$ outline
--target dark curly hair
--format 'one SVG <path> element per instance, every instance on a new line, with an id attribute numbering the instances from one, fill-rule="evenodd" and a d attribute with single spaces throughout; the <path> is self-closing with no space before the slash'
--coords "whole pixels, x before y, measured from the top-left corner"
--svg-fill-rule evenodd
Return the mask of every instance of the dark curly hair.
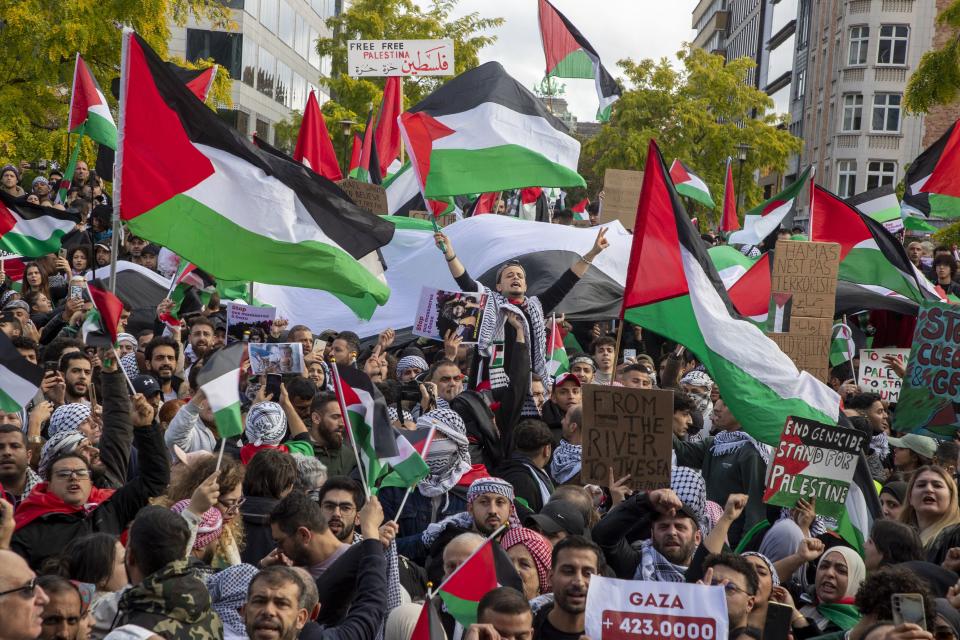
<path id="1" fill-rule="evenodd" d="M 733 553 L 723 553 L 709 555 L 703 562 L 703 567 L 704 571 L 715 566 L 723 566 L 743 575 L 746 581 L 749 595 L 756 595 L 759 589 L 759 579 L 752 564 L 743 557 Z"/>
<path id="2" fill-rule="evenodd" d="M 893 620 L 891 596 L 896 593 L 920 593 L 924 598 L 925 620 L 932 622 L 935 618 L 935 600 L 926 581 L 907 570 L 895 567 L 886 567 L 868 575 L 861 584 L 855 596 L 855 603 L 863 616 L 871 615 L 878 620 Z"/>

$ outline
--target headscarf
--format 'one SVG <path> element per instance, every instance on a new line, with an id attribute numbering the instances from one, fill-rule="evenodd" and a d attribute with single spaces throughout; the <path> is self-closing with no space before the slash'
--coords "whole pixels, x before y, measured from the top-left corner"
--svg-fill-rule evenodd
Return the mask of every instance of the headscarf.
<path id="1" fill-rule="evenodd" d="M 210 507 L 200 518 L 200 520 L 192 549 L 197 550 L 202 549 L 219 538 L 223 529 L 223 520 L 221 512 L 215 507 Z M 190 506 L 190 499 L 185 499 L 176 503 L 170 507 L 171 511 L 181 514 Z"/>
<path id="2" fill-rule="evenodd" d="M 424 459 L 430 468 L 430 475 L 418 484 L 419 492 L 426 497 L 434 497 L 442 495 L 455 486 L 460 479 L 471 467 L 469 449 L 465 424 L 461 416 L 452 410 L 444 408 L 436 408 L 422 415 L 417 421 L 417 429 L 435 429 L 446 436 L 448 441 L 453 443 L 455 451 L 445 451 L 444 440 L 433 440 Z"/>
<path id="3" fill-rule="evenodd" d="M 48 430 L 48 434 L 50 438 L 64 431 L 70 431 L 75 432 L 83 422 L 89 419 L 91 415 L 91 411 L 90 407 L 82 403 L 69 403 L 60 406 L 53 412 L 50 418 Z"/>
<path id="4" fill-rule="evenodd" d="M 854 597 L 865 577 L 866 572 L 863 560 L 857 552 L 847 547 L 835 546 L 824 552 L 818 563 L 818 571 L 827 556 L 835 552 L 841 554 L 844 558 L 848 569 L 846 590 L 842 598 L 836 603 L 817 603 L 805 606 L 801 610 L 802 614 L 813 619 L 816 626 L 822 633 L 832 623 L 844 631 L 851 629 L 860 620 L 860 612 L 854 604 Z"/>
<path id="5" fill-rule="evenodd" d="M 519 528 L 521 524 L 517 515 L 514 502 L 515 496 L 513 486 L 508 482 L 500 478 L 486 476 L 474 480 L 469 486 L 466 493 L 468 507 L 483 494 L 492 493 L 504 496 L 510 501 L 510 511 L 508 517 L 508 529 Z M 447 517 L 439 522 L 430 524 L 421 536 L 421 542 L 428 547 L 432 545 L 446 528 L 453 526 L 463 529 L 470 530 L 474 524 L 473 516 L 467 510 Z"/>
<path id="6" fill-rule="evenodd" d="M 246 441 L 256 446 L 267 445 L 278 445 L 282 440 L 287 428 L 286 416 L 278 403 L 270 401 L 264 401 L 252 406 L 246 417 L 245 428 Z"/>
<path id="7" fill-rule="evenodd" d="M 383 640 L 411 640 L 419 619 L 423 606 L 430 606 L 429 602 L 424 604 L 416 603 L 408 603 L 402 604 L 391 610 L 385 621 L 383 632 Z M 445 633 L 443 638 L 436 640 L 445 640 Z"/>
<path id="8" fill-rule="evenodd" d="M 880 491 L 880 496 L 884 493 L 888 493 L 895 497 L 900 504 L 903 505 L 905 501 L 907 488 L 908 486 L 906 482 L 902 481 L 890 481 L 883 486 Z"/>
<path id="9" fill-rule="evenodd" d="M 561 438 L 560 443 L 554 452 L 550 465 L 550 473 L 555 481 L 560 484 L 568 482 L 580 472 L 582 467 L 582 445 L 578 445 L 572 444 Z"/>
<path id="10" fill-rule="evenodd" d="M 411 369 L 419 369 L 424 372 L 430 367 L 422 357 L 414 355 L 407 355 L 399 359 L 396 366 L 396 376 L 399 378 L 404 371 Z"/>
<path id="11" fill-rule="evenodd" d="M 775 587 L 780 585 L 780 581 L 778 573 L 772 561 L 766 556 L 761 553 L 754 551 L 748 551 L 739 554 L 744 557 L 756 557 L 762 560 L 766 565 L 770 574 L 773 586 Z"/>
<path id="12" fill-rule="evenodd" d="M 81 432 L 68 430 L 58 432 L 53 436 L 43 445 L 38 466 L 38 471 L 42 478 L 47 478 L 50 465 L 60 454 L 72 452 L 77 449 L 80 444 L 87 439 Z"/>
<path id="13" fill-rule="evenodd" d="M 131 379 L 140 375 L 136 352 L 131 352 L 120 357 L 120 365 L 127 377 Z"/>
<path id="14" fill-rule="evenodd" d="M 9 300 L 15 296 L 20 295 L 16 290 L 11 289 L 6 291 L 2 294 L 0 294 L 0 308 L 6 305 Z"/>
<path id="15" fill-rule="evenodd" d="M 819 561 L 817 567 L 818 571 L 827 556 L 833 553 L 840 553 L 843 557 L 847 566 L 847 585 L 846 590 L 840 602 L 847 602 L 852 603 L 856 593 L 866 576 L 866 569 L 862 558 L 856 551 L 848 547 L 842 546 L 835 546 L 825 551 Z"/>
<path id="16" fill-rule="evenodd" d="M 695 386 L 705 387 L 709 390 L 714 386 L 714 381 L 706 372 L 694 369 L 690 371 L 680 378 L 680 383 Z"/>
<path id="17" fill-rule="evenodd" d="M 700 393 L 689 391 L 686 394 L 694 404 L 694 410 L 699 414 L 703 421 L 704 425 L 702 429 L 709 433 L 712 427 L 712 415 L 714 406 L 711 400 L 711 391 L 714 385 L 712 378 L 704 371 L 694 369 L 685 374 L 680 380 L 680 383 L 700 387 L 706 387 L 707 391 L 704 393 Z"/>
<path id="18" fill-rule="evenodd" d="M 526 548 L 534 560 L 539 581 L 539 594 L 544 594 L 552 591 L 549 575 L 552 566 L 551 555 L 551 545 L 543 536 L 526 527 L 511 527 L 500 540 L 500 545 L 505 551 L 519 544 Z"/>
<path id="19" fill-rule="evenodd" d="M 117 345 L 126 342 L 133 344 L 135 348 L 139 345 L 136 337 L 129 333 L 119 333 L 117 336 Z"/>
<path id="20" fill-rule="evenodd" d="M 710 530 L 710 523 L 706 513 L 706 497 L 705 482 L 702 475 L 689 467 L 676 466 L 671 469 L 671 488 L 689 512 L 695 516 L 702 535 L 706 536 Z"/>
<path id="21" fill-rule="evenodd" d="M 579 354 L 570 359 L 568 364 L 571 369 L 573 365 L 579 363 L 584 363 L 590 365 L 595 372 L 597 368 L 596 361 L 590 355 L 586 354 Z"/>
<path id="22" fill-rule="evenodd" d="M 238 611 L 239 607 L 245 603 L 250 582 L 258 572 L 257 568 L 252 565 L 244 563 L 228 567 L 219 572 L 212 575 L 205 582 L 210 595 L 211 607 L 220 617 L 224 625 L 225 631 L 229 630 L 236 635 L 245 635 L 245 625 Z"/>

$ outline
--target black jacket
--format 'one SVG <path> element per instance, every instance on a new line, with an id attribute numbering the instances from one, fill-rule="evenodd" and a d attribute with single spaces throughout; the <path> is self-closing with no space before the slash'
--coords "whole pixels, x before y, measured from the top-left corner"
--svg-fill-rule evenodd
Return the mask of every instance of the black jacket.
<path id="1" fill-rule="evenodd" d="M 520 454 L 515 454 L 499 467 L 497 475 L 511 484 L 514 489 L 516 499 L 523 502 L 531 511 L 538 513 L 545 503 L 541 490 L 541 483 L 546 489 L 548 494 L 552 494 L 555 487 L 553 482 L 545 471 L 536 467 L 527 457 Z"/>
<path id="2" fill-rule="evenodd" d="M 631 539 L 649 539 L 652 520 L 655 511 L 646 493 L 640 493 L 629 497 L 606 514 L 591 530 L 591 538 L 601 549 L 608 565 L 620 579 L 632 579 L 641 560 L 641 552 L 630 544 Z"/>
<path id="3" fill-rule="evenodd" d="M 100 372 L 103 415 L 103 431 L 99 444 L 100 458 L 106 469 L 105 474 L 96 485 L 101 488 L 120 488 L 128 479 L 128 470 L 133 442 L 133 428 L 130 420 L 131 404 L 124 372 L 118 371 L 110 373 Z"/>
<path id="4" fill-rule="evenodd" d="M 259 561 L 271 552 L 276 546 L 273 540 L 269 517 L 271 512 L 279 501 L 272 498 L 249 496 L 241 507 L 241 516 L 243 520 L 246 540 L 246 544 L 241 554 L 242 561 L 259 567 Z"/>

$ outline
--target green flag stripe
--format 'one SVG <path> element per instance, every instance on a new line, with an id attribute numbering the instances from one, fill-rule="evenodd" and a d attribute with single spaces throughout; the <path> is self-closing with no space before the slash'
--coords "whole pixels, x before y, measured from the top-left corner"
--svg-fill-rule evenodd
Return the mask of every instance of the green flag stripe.
<path id="1" fill-rule="evenodd" d="M 478 149 L 433 149 L 430 158 L 430 171 L 424 191 L 431 197 L 452 196 L 475 192 L 480 188 L 488 192 L 511 189 L 520 184 L 550 187 L 587 186 L 579 174 L 563 165 L 552 162 L 542 155 L 519 145 L 509 144 Z M 508 174 L 503 173 L 503 164 L 515 169 Z"/>
<path id="2" fill-rule="evenodd" d="M 475 624 L 477 619 L 477 611 L 479 602 L 475 601 L 465 600 L 444 591 L 440 591 L 439 595 L 445 604 L 448 612 L 452 616 L 465 628 L 468 628 L 471 624 Z"/>
<path id="3" fill-rule="evenodd" d="M 557 63 L 553 70 L 547 75 L 553 77 L 577 79 L 590 79 L 594 78 L 594 67 L 593 62 L 583 49 L 579 49 L 570 53 Z"/>
<path id="4" fill-rule="evenodd" d="M 214 418 L 220 438 L 226 438 L 233 437 L 241 435 L 244 430 L 241 414 L 241 405 L 239 401 L 222 409 L 214 412 Z"/>

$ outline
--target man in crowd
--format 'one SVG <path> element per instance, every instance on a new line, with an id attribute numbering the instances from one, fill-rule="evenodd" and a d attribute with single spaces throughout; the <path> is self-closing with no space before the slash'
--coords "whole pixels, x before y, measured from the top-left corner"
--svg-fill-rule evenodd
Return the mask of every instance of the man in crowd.
<path id="1" fill-rule="evenodd" d="M 22 430 L 20 413 L 0 413 L 0 484 L 3 488 L 4 498 L 16 507 L 42 480 L 30 466 L 31 452 L 28 446 L 28 435 Z M 51 403 L 45 402 L 31 413 L 30 422 L 50 413 Z M 40 425 L 36 423 L 34 431 L 39 432 Z"/>
<path id="2" fill-rule="evenodd" d="M 185 391 L 184 387 L 185 381 L 175 375 L 178 367 L 178 361 L 180 353 L 180 346 L 178 342 L 167 336 L 159 336 L 150 340 L 145 347 L 144 356 L 147 372 L 154 376 L 160 384 L 163 401 L 175 400 Z"/>
<path id="3" fill-rule="evenodd" d="M 6 640 L 33 640 L 39 636 L 42 630 L 42 611 L 50 599 L 36 583 L 36 576 L 21 556 L 9 550 L 0 550 L 0 635 Z"/>
<path id="4" fill-rule="evenodd" d="M 90 358 L 82 352 L 72 352 L 61 357 L 59 369 L 65 382 L 64 395 L 60 403 L 68 404 L 73 403 L 80 403 L 89 404 L 88 394 L 93 369 Z"/>
<path id="5" fill-rule="evenodd" d="M 365 502 L 363 490 L 359 484 L 353 480 L 344 476 L 333 476 L 328 478 L 319 490 L 317 499 L 326 522 L 327 526 L 340 541 L 349 544 L 353 543 L 355 530 L 360 525 L 359 512 Z"/>
<path id="6" fill-rule="evenodd" d="M 597 384 L 609 385 L 614 381 L 617 355 L 615 351 L 616 347 L 616 339 L 604 336 L 594 341 L 592 347 L 592 355 L 594 360 L 597 364 L 597 368 L 593 382 Z"/>
<path id="7" fill-rule="evenodd" d="M 584 635 L 587 594 L 592 576 L 601 573 L 602 557 L 600 550 L 595 544 L 580 536 L 571 536 L 557 543 L 552 549 L 552 566 L 549 577 L 554 599 L 552 604 L 545 605 L 538 611 L 533 624 L 535 637 L 539 640 L 579 640 Z"/>
<path id="8" fill-rule="evenodd" d="M 572 356 L 569 360 L 569 371 L 579 379 L 582 384 L 592 384 L 596 370 L 596 363 L 591 355 L 580 353 Z"/>
<path id="9" fill-rule="evenodd" d="M 650 389 L 654 388 L 654 383 L 652 374 L 644 365 L 636 363 L 625 366 L 618 376 L 619 381 L 624 387 L 644 389 Z"/>
<path id="10" fill-rule="evenodd" d="M 349 367 L 354 365 L 360 351 L 360 340 L 356 333 L 349 331 L 343 331 L 338 334 L 331 344 L 331 355 L 335 360 L 338 367 Z"/>
<path id="11" fill-rule="evenodd" d="M 464 377 L 456 363 L 451 360 L 443 359 L 434 363 L 429 370 L 427 376 L 428 381 L 434 384 L 436 388 L 436 399 L 438 407 L 445 408 L 449 405 L 449 402 L 463 391 L 463 381 Z"/>
<path id="12" fill-rule="evenodd" d="M 528 508 L 537 513 L 549 499 L 554 489 L 553 482 L 545 469 L 550 462 L 553 451 L 553 436 L 549 428 L 540 419 L 526 419 L 519 422 L 516 427 L 514 437 L 515 450 L 511 458 L 503 463 L 499 468 L 500 477 L 510 483 L 513 487 L 517 498 L 522 500 Z"/>
<path id="13" fill-rule="evenodd" d="M 568 410 L 574 406 L 580 406 L 582 402 L 582 392 L 580 379 L 572 373 L 566 373 L 559 376 L 556 380 L 550 395 L 550 399 L 545 403 L 541 413 L 543 419 L 553 432 L 555 442 L 559 441 L 562 431 L 562 421 Z"/>
<path id="14" fill-rule="evenodd" d="M 335 394 L 331 393 L 320 393 L 313 399 L 311 407 L 309 431 L 314 444 L 316 458 L 325 465 L 330 476 L 339 476 L 348 475 L 356 466 L 356 457 L 352 448 L 344 443 L 344 419 L 340 404 Z"/>
<path id="15" fill-rule="evenodd" d="M 477 616 L 477 624 L 470 626 L 465 635 L 465 640 L 480 640 L 484 638 L 493 638 L 498 636 L 503 640 L 530 640 L 533 636 L 533 614 L 528 602 L 522 593 L 510 587 L 499 587 L 488 592 L 478 603 Z"/>
<path id="16" fill-rule="evenodd" d="M 704 583 L 723 586 L 727 605 L 729 629 L 728 638 L 754 637 L 740 634 L 746 634 L 749 614 L 754 607 L 756 596 L 759 589 L 759 579 L 752 565 L 742 556 L 731 553 L 723 553 L 708 556 L 702 564 L 706 572 Z"/>
<path id="17" fill-rule="evenodd" d="M 678 391 L 674 391 L 673 398 L 673 411 L 672 430 L 675 437 L 683 441 L 688 440 L 688 435 L 691 428 L 694 424 L 693 414 L 695 410 L 694 405 L 687 394 Z"/>
<path id="18" fill-rule="evenodd" d="M 215 344 L 215 326 L 213 321 L 203 316 L 199 316 L 192 321 L 188 338 L 188 342 L 192 355 L 192 363 L 204 357 L 207 353 Z"/>
<path id="19" fill-rule="evenodd" d="M 582 406 L 578 404 L 570 406 L 561 422 L 562 436 L 559 444 L 554 452 L 550 464 L 550 475 L 557 484 L 564 484 L 569 482 L 578 483 L 582 464 L 582 435 L 583 417 Z"/>

